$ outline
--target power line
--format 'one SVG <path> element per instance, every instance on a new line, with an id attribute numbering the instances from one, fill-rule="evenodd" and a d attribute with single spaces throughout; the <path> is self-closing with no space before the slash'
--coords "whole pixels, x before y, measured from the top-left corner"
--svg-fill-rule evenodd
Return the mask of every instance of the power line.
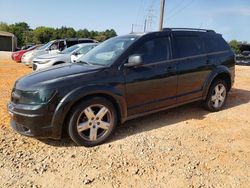
<path id="1" fill-rule="evenodd" d="M 195 0 L 192 0 L 187 3 L 182 7 L 178 10 L 174 12 L 170 15 L 169 16 L 167 20 L 171 20 L 170 19 L 177 15 L 177 13 L 179 13 L 185 9 L 192 4 Z"/>
<path id="2" fill-rule="evenodd" d="M 140 0 L 140 3 L 138 9 L 136 18 L 136 22 L 135 22 L 137 25 L 139 17 L 143 8 L 145 0 L 144 2 L 144 0 Z"/>
<path id="3" fill-rule="evenodd" d="M 172 13 L 176 10 L 183 4 L 185 0 L 182 0 L 178 2 L 177 5 L 167 12 L 167 13 L 171 15 L 171 13 Z"/>
<path id="4" fill-rule="evenodd" d="M 141 0 L 140 3 L 138 10 L 136 21 L 136 23 L 134 25 L 134 30 L 135 32 L 142 31 L 143 29 L 143 25 L 144 19 L 141 19 L 142 16 L 144 12 L 146 2 L 144 1 L 146 0 Z"/>

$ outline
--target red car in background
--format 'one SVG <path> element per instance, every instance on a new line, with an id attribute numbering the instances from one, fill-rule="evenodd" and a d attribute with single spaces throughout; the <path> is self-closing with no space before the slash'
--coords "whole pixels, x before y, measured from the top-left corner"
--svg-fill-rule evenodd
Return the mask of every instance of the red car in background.
<path id="1" fill-rule="evenodd" d="M 21 62 L 21 58 L 23 55 L 23 54 L 27 52 L 35 49 L 41 46 L 42 45 L 35 45 L 28 48 L 29 49 L 24 49 L 19 51 L 13 52 L 11 56 L 12 60 L 16 61 L 17 62 Z"/>

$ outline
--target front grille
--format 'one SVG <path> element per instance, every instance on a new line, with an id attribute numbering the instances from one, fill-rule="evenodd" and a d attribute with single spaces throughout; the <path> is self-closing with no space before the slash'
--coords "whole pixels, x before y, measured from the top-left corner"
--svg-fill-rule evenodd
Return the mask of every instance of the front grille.
<path id="1" fill-rule="evenodd" d="M 26 127 L 20 124 L 16 124 L 16 130 L 19 132 L 25 133 L 29 133 L 30 131 L 31 130 Z"/>
<path id="2" fill-rule="evenodd" d="M 32 67 L 34 71 L 37 69 L 37 65 L 33 63 Z"/>

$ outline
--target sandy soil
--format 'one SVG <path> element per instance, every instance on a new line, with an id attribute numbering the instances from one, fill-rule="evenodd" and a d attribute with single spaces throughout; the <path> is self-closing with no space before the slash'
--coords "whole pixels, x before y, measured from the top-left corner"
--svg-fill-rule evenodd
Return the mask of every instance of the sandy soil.
<path id="1" fill-rule="evenodd" d="M 250 83 L 250 67 L 236 67 L 236 82 L 223 111 L 215 113 L 209 113 L 202 108 L 198 102 L 130 121 L 121 126 L 108 143 L 92 148 L 78 147 L 66 137 L 62 141 L 45 140 L 41 141 L 19 135 L 10 128 L 8 113 L 6 109 L 6 105 L 10 97 L 10 92 L 15 80 L 19 77 L 32 71 L 27 67 L 9 60 L 0 55 L 0 183 L 0 187 L 102 187 L 231 187 L 250 187 Z"/>

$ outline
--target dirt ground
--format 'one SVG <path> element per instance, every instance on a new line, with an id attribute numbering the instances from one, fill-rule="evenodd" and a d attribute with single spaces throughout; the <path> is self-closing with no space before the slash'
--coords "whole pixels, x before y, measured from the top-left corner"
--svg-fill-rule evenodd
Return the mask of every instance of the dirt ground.
<path id="1" fill-rule="evenodd" d="M 236 67 L 236 82 L 230 94 L 224 110 L 220 112 L 210 113 L 201 108 L 199 103 L 190 104 L 137 119 L 128 122 L 118 129 L 108 143 L 92 148 L 78 147 L 66 137 L 62 141 L 45 140 L 41 141 L 19 135 L 12 130 L 9 123 L 10 118 L 6 109 L 6 105 L 10 98 L 10 91 L 16 79 L 32 71 L 25 66 L 2 57 L 0 61 L 0 187 L 94 187 L 198 187 L 250 187 L 250 77 L 250 67 Z"/>

